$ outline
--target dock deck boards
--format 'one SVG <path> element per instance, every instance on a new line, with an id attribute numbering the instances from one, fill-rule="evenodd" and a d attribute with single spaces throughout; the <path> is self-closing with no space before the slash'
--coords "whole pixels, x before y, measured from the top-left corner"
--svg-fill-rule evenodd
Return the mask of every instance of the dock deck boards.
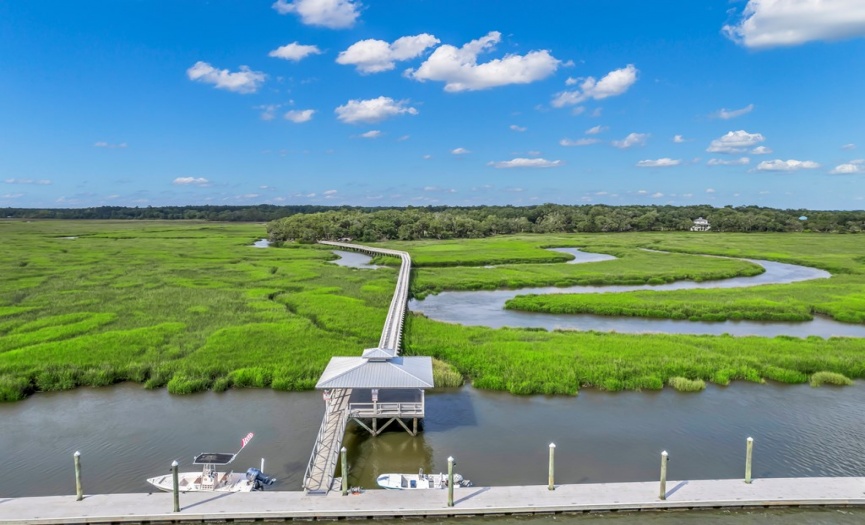
<path id="1" fill-rule="evenodd" d="M 554 492 L 548 490 L 546 485 L 524 486 L 456 488 L 454 492 L 455 507 L 447 507 L 447 490 L 399 491 L 371 490 L 358 495 L 341 496 L 337 491 L 324 496 L 309 496 L 301 492 L 220 493 L 181 493 L 181 513 L 172 513 L 172 493 L 99 495 L 89 496 L 79 503 L 73 496 L 0 499 L 0 524 L 80 524 L 160 521 L 165 522 L 196 521 L 314 519 L 480 515 L 491 514 L 572 513 L 599 511 L 629 511 L 679 509 L 794 506 L 865 506 L 865 477 L 843 478 L 787 478 L 755 479 L 751 485 L 739 480 L 708 480 L 668 481 L 667 500 L 658 499 L 658 482 L 559 485 Z"/>

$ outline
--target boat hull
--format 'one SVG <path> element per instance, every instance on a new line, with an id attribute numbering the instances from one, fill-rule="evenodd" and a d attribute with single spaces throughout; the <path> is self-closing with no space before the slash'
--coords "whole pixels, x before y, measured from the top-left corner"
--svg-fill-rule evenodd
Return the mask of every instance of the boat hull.
<path id="1" fill-rule="evenodd" d="M 377 476 L 377 483 L 380 488 L 391 490 L 438 490 L 447 488 L 448 480 L 447 475 L 443 474 L 409 474 L 390 473 Z M 471 482 L 464 480 L 460 474 L 454 474 L 454 483 L 455 487 L 464 487 L 471 486 Z"/>
<path id="2" fill-rule="evenodd" d="M 217 472 L 213 478 L 203 477 L 201 472 L 183 472 L 178 474 L 179 492 L 251 492 L 254 488 L 254 482 L 248 480 L 246 474 L 233 472 L 225 473 Z M 168 492 L 173 491 L 173 479 L 171 474 L 146 479 L 148 483 L 160 490 Z"/>

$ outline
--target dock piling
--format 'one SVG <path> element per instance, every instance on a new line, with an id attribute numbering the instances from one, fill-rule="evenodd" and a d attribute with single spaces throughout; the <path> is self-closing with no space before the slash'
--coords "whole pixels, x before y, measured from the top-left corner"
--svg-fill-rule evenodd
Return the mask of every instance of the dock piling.
<path id="1" fill-rule="evenodd" d="M 173 512 L 180 512 L 179 493 L 179 477 L 178 470 L 179 464 L 175 459 L 171 464 L 173 483 Z"/>
<path id="2" fill-rule="evenodd" d="M 549 448 L 549 467 L 548 486 L 548 490 L 552 491 L 555 490 L 554 479 L 554 459 L 555 447 L 556 447 L 554 443 L 550 443 Z"/>
<path id="3" fill-rule="evenodd" d="M 455 462 L 453 457 L 448 457 L 448 480 L 447 484 L 448 492 L 448 498 L 447 507 L 454 507 L 453 492 L 453 467 Z"/>
<path id="4" fill-rule="evenodd" d="M 747 437 L 746 453 L 745 476 L 745 483 L 750 484 L 752 480 L 751 476 L 752 468 L 753 437 Z"/>
<path id="5" fill-rule="evenodd" d="M 342 495 L 347 497 L 348 493 L 348 479 L 347 456 L 347 450 L 345 446 L 341 447 L 341 455 L 342 487 Z"/>
<path id="6" fill-rule="evenodd" d="M 664 450 L 661 455 L 660 487 L 659 497 L 662 501 L 666 499 L 666 485 L 667 471 L 668 453 Z"/>
<path id="7" fill-rule="evenodd" d="M 81 474 L 81 464 L 80 457 L 81 455 L 79 451 L 74 452 L 74 467 L 75 471 L 76 493 L 76 501 L 83 501 L 83 490 Z"/>

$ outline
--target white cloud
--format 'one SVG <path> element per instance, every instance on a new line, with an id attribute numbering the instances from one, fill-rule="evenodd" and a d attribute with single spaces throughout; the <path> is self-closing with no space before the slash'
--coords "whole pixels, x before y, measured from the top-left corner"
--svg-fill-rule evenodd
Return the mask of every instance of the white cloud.
<path id="1" fill-rule="evenodd" d="M 236 72 L 231 72 L 226 69 L 219 70 L 215 68 L 208 63 L 199 61 L 187 70 L 187 75 L 190 80 L 211 84 L 220 89 L 225 89 L 230 91 L 244 94 L 255 93 L 266 78 L 265 74 L 261 72 L 253 71 L 247 66 L 240 66 L 240 70 Z"/>
<path id="2" fill-rule="evenodd" d="M 0 198 L 5 199 L 16 199 L 24 196 L 26 194 L 22 193 L 9 193 L 1 195 L 0 194 Z"/>
<path id="3" fill-rule="evenodd" d="M 682 143 L 686 142 L 687 138 L 686 140 L 682 135 L 677 135 L 679 134 L 675 135 L 674 136 L 672 140 L 675 143 Z"/>
<path id="4" fill-rule="evenodd" d="M 751 150 L 751 154 L 758 155 L 762 155 L 769 154 L 773 153 L 773 150 L 765 146 L 760 146 L 756 147 Z"/>
<path id="5" fill-rule="evenodd" d="M 777 46 L 791 46 L 819 40 L 830 41 L 865 36 L 865 4 L 860 0 L 750 0 L 743 10 L 741 19 L 733 25 L 725 25 L 722 30 L 731 40 L 750 48 L 765 48 Z"/>
<path id="6" fill-rule="evenodd" d="M 53 181 L 46 179 L 24 179 L 12 178 L 8 178 L 3 181 L 7 184 L 38 185 L 51 185 Z"/>
<path id="7" fill-rule="evenodd" d="M 542 158 L 515 158 L 507 161 L 489 162 L 488 165 L 497 168 L 551 168 L 561 166 L 561 160 L 550 161 Z"/>
<path id="8" fill-rule="evenodd" d="M 856 148 L 855 144 L 851 143 L 849 143 L 842 146 L 841 149 L 846 150 L 852 150 Z"/>
<path id="9" fill-rule="evenodd" d="M 316 111 L 312 109 L 307 109 L 303 110 L 291 110 L 285 113 L 283 117 L 285 119 L 295 123 L 302 123 L 310 121 Z"/>
<path id="10" fill-rule="evenodd" d="M 749 133 L 743 130 L 731 131 L 719 138 L 712 141 L 706 151 L 718 153 L 735 153 L 744 151 L 748 148 L 764 141 L 764 137 L 759 133 Z"/>
<path id="11" fill-rule="evenodd" d="M 468 42 L 460 48 L 450 45 L 441 45 L 416 69 L 409 69 L 404 73 L 408 77 L 420 81 L 432 80 L 445 82 L 445 91 L 452 92 L 479 90 L 513 84 L 526 84 L 546 78 L 557 70 L 560 61 L 552 56 L 548 50 L 531 51 L 524 55 L 509 54 L 482 64 L 477 63 L 478 55 L 482 52 L 492 50 L 501 39 L 501 33 L 494 30 L 482 38 Z"/>
<path id="12" fill-rule="evenodd" d="M 452 150 L 451 149 L 451 153 L 455 155 L 463 155 L 468 154 L 471 152 L 469 150 L 462 147 L 459 147 Z"/>
<path id="13" fill-rule="evenodd" d="M 564 138 L 559 141 L 559 145 L 568 147 L 573 146 L 586 146 L 594 144 L 600 142 L 600 140 L 595 138 L 582 138 L 573 140 L 566 138 Z"/>
<path id="14" fill-rule="evenodd" d="M 770 161 L 764 161 L 757 165 L 757 170 L 762 171 L 796 171 L 802 169 L 815 169 L 821 167 L 818 163 L 811 161 L 801 161 L 792 159 L 784 161 L 784 160 L 777 159 Z"/>
<path id="15" fill-rule="evenodd" d="M 321 54 L 322 52 L 316 45 L 303 45 L 296 42 L 287 44 L 269 52 L 268 56 L 297 62 L 313 54 Z"/>
<path id="16" fill-rule="evenodd" d="M 327 190 L 323 192 L 323 195 L 327 196 L 331 196 L 337 194 L 338 192 L 337 190 L 331 189 L 332 190 Z"/>
<path id="17" fill-rule="evenodd" d="M 608 130 L 609 128 L 605 126 L 597 125 L 585 131 L 585 134 L 593 135 L 602 133 L 603 132 Z"/>
<path id="18" fill-rule="evenodd" d="M 708 160 L 707 163 L 708 166 L 731 165 L 746 165 L 750 163 L 750 159 L 747 157 L 742 157 L 738 159 L 721 159 L 713 158 Z"/>
<path id="19" fill-rule="evenodd" d="M 568 77 L 565 82 L 565 85 L 568 86 L 577 85 L 575 84 L 579 83 L 580 79 L 571 77 Z"/>
<path id="20" fill-rule="evenodd" d="M 365 138 L 369 138 L 371 139 L 380 137 L 383 133 L 379 130 L 371 130 L 361 134 L 360 137 Z"/>
<path id="21" fill-rule="evenodd" d="M 127 148 L 127 143 L 123 142 L 122 143 L 114 144 L 103 141 L 98 141 L 94 143 L 94 147 L 106 148 L 115 149 L 115 148 L 122 149 Z"/>
<path id="22" fill-rule="evenodd" d="M 413 107 L 408 106 L 408 101 L 396 101 L 389 97 L 381 96 L 375 99 L 361 100 L 352 99 L 345 104 L 334 109 L 338 119 L 345 123 L 372 122 L 377 122 L 387 118 L 404 114 L 417 115 L 418 111 Z"/>
<path id="23" fill-rule="evenodd" d="M 201 177 L 196 178 L 194 177 L 179 177 L 174 179 L 172 183 L 176 185 L 187 185 L 204 186 L 208 186 L 210 183 L 208 179 Z"/>
<path id="24" fill-rule="evenodd" d="M 865 173 L 865 160 L 861 159 L 853 160 L 848 163 L 840 164 L 830 171 L 831 174 L 852 174 Z"/>
<path id="25" fill-rule="evenodd" d="M 725 108 L 720 109 L 718 112 L 713 115 L 717 118 L 727 120 L 743 115 L 750 113 L 755 108 L 754 104 L 750 104 L 745 107 L 740 109 L 732 110 L 728 110 Z"/>
<path id="26" fill-rule="evenodd" d="M 708 188 L 704 191 L 707 193 L 715 193 L 716 191 L 716 190 L 712 188 Z"/>
<path id="27" fill-rule="evenodd" d="M 428 154 L 426 154 L 421 157 L 425 160 L 430 160 L 432 157 L 432 155 Z"/>
<path id="28" fill-rule="evenodd" d="M 403 135 L 396 139 L 400 142 L 406 141 L 410 139 L 410 135 L 406 134 L 407 135 Z"/>
<path id="29" fill-rule="evenodd" d="M 660 192 L 657 192 L 653 194 L 652 193 L 651 198 L 660 198 L 664 197 L 664 194 Z"/>
<path id="30" fill-rule="evenodd" d="M 513 124 L 509 126 L 509 130 L 520 132 L 525 132 L 528 128 L 524 127 L 514 124 Z"/>
<path id="31" fill-rule="evenodd" d="M 555 95 L 551 104 L 555 107 L 560 107 L 578 104 L 588 99 L 600 100 L 625 93 L 636 81 L 638 71 L 632 63 L 624 68 L 612 71 L 598 81 L 593 77 L 588 77 L 582 80 L 578 90 L 560 92 Z"/>
<path id="32" fill-rule="evenodd" d="M 284 0 L 277 0 L 271 7 L 281 14 L 295 13 L 300 16 L 302 23 L 308 25 L 321 26 L 333 29 L 347 28 L 352 27 L 359 16 L 361 4 L 352 0 L 295 0 L 291 2 Z"/>
<path id="33" fill-rule="evenodd" d="M 636 145 L 645 145 L 646 141 L 650 134 L 638 133 L 631 133 L 622 140 L 612 142 L 612 145 L 618 148 L 622 149 L 626 149 Z"/>
<path id="34" fill-rule="evenodd" d="M 254 108 L 263 111 L 260 115 L 260 119 L 267 121 L 273 120 L 276 116 L 276 111 L 282 106 L 279 104 L 270 104 L 266 105 L 255 106 Z"/>
<path id="35" fill-rule="evenodd" d="M 354 65 L 358 71 L 365 74 L 382 72 L 394 69 L 396 61 L 402 61 L 414 58 L 422 54 L 426 49 L 440 43 L 439 39 L 432 35 L 425 33 L 419 35 L 402 37 L 390 44 L 383 40 L 369 39 L 359 41 L 353 44 L 347 49 L 339 53 L 336 62 L 343 65 Z"/>
<path id="36" fill-rule="evenodd" d="M 637 167 L 668 167 L 677 166 L 681 164 L 681 159 L 661 158 L 654 160 L 650 159 L 638 161 L 636 164 Z"/>

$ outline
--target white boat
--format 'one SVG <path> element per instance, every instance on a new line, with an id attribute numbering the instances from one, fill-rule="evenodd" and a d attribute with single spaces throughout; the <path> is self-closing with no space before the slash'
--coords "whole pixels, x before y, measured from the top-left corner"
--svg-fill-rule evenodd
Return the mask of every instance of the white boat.
<path id="1" fill-rule="evenodd" d="M 445 489 L 448 484 L 448 478 L 447 474 L 425 474 L 421 468 L 417 474 L 410 474 L 390 473 L 379 475 L 376 480 L 379 487 L 386 489 L 397 490 Z M 472 486 L 471 481 L 465 479 L 459 474 L 454 473 L 453 478 L 455 487 L 468 487 Z"/>
<path id="2" fill-rule="evenodd" d="M 254 434 L 250 433 L 242 439 L 241 449 L 234 453 L 202 453 L 194 457 L 193 465 L 202 465 L 202 471 L 186 472 L 178 472 L 178 478 L 179 492 L 250 492 L 254 490 L 263 490 L 264 486 L 272 485 L 276 479 L 263 474 L 263 459 L 262 469 L 250 468 L 245 472 L 235 472 L 227 468 L 252 438 Z M 173 475 L 170 473 L 147 479 L 148 483 L 163 491 L 173 491 Z"/>

